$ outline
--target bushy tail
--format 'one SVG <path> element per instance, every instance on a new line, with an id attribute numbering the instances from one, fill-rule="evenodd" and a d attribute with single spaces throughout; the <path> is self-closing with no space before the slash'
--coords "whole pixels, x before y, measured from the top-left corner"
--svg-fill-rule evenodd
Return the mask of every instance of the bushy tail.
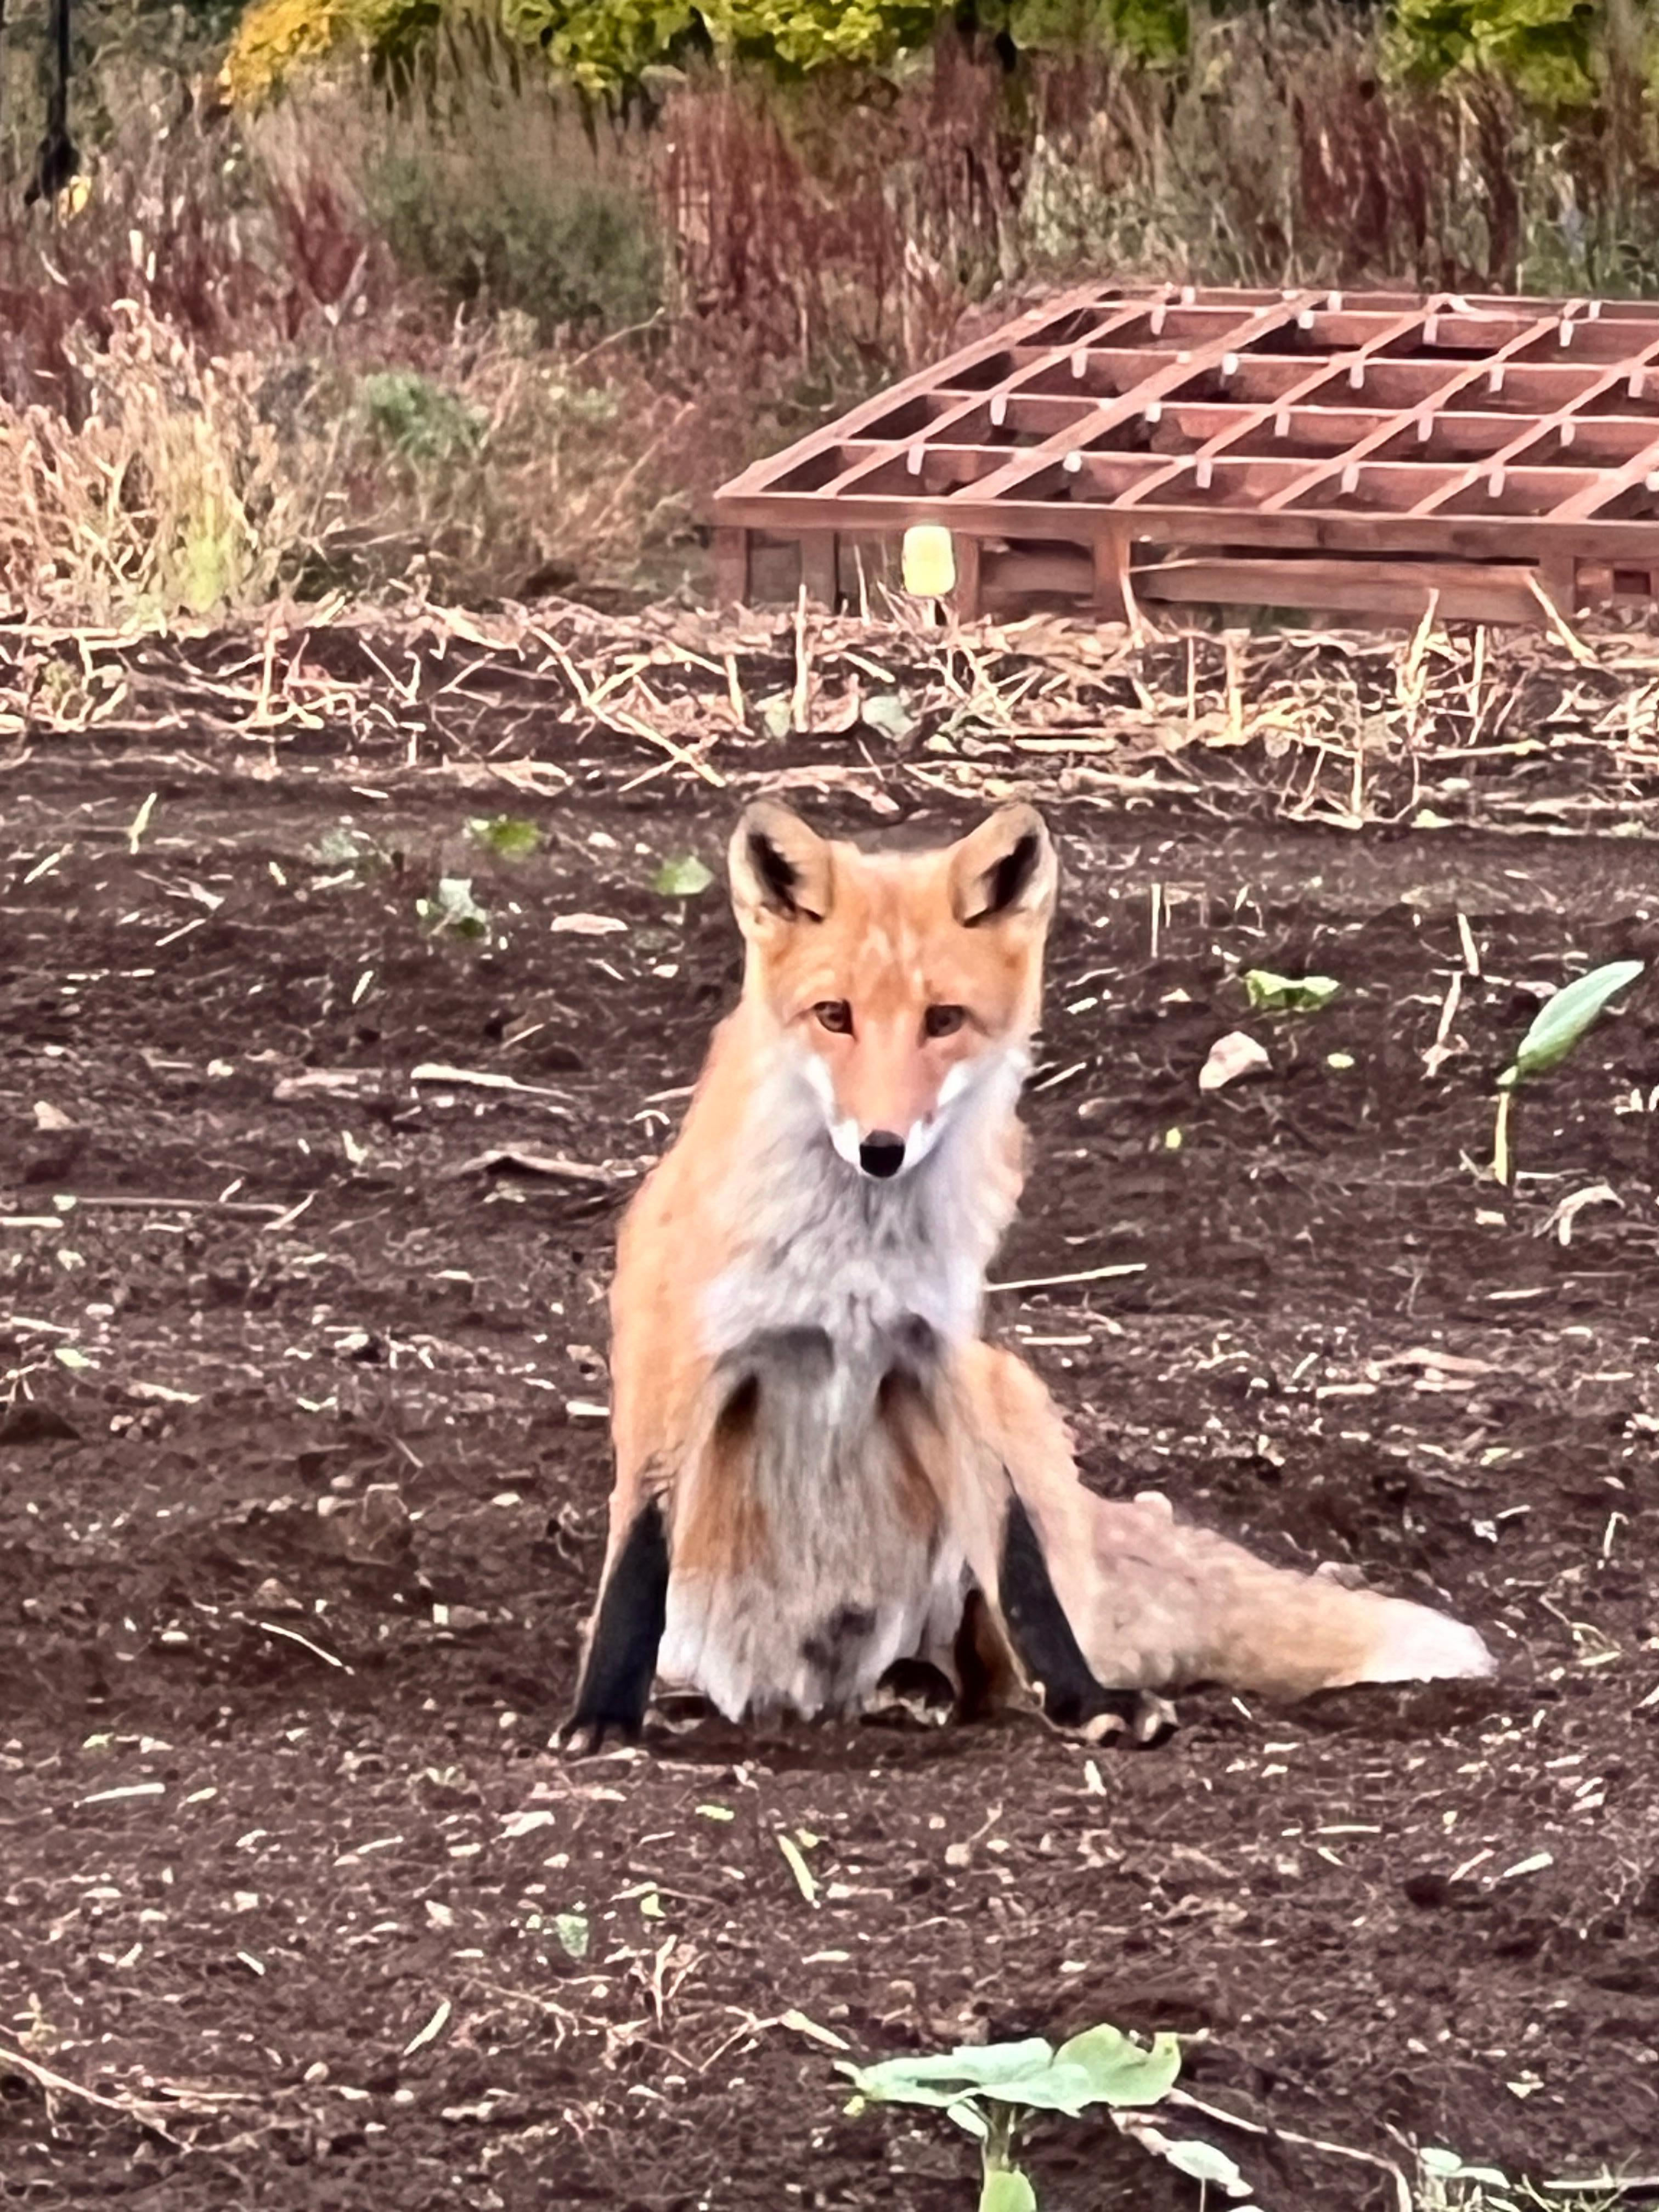
<path id="1" fill-rule="evenodd" d="M 1271 1696 L 1294 1698 L 1351 1684 L 1489 1676 L 1496 1663 L 1475 1630 L 1429 1607 L 1350 1587 L 1328 1577 L 1270 1566 L 1225 1538 L 1175 1521 L 1166 1500 L 1148 1495 L 1130 1503 L 1092 1498 L 1094 1575 L 1082 1642 L 1102 1682 L 1121 1686 L 1176 1686 L 1206 1680 Z"/>

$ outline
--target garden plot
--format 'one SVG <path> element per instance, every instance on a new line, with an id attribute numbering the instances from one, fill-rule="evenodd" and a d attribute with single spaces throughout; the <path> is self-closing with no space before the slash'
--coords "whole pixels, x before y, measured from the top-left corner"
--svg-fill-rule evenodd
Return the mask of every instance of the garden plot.
<path id="1" fill-rule="evenodd" d="M 927 2112 L 848 2112 L 836 2064 L 1113 2024 L 1182 2035 L 1187 2092 L 1266 2135 L 1185 2112 L 1276 2206 L 1399 2206 L 1398 2168 L 1423 2200 L 1422 2147 L 1542 2181 L 1652 2168 L 1659 2019 L 1659 1687 L 1655 1003 L 1643 983 L 1511 1106 L 1512 1188 L 1490 1179 L 1496 1083 L 1549 988 L 1607 961 L 1652 958 L 1657 885 L 1647 842 L 1528 827 L 1639 818 L 1523 716 L 1497 733 L 1534 755 L 1468 763 L 1435 806 L 1465 826 L 1357 836 L 1333 819 L 1453 772 L 1396 746 L 1293 819 L 1315 760 L 1267 746 L 1238 659 L 1202 645 L 1193 744 L 1142 759 L 1142 707 L 1101 695 L 1086 744 L 964 757 L 920 710 L 833 738 L 759 714 L 801 680 L 786 631 L 769 673 L 714 645 L 671 744 L 592 716 L 559 750 L 535 697 L 510 691 L 438 756 L 389 642 L 383 716 L 281 729 L 284 654 L 234 679 L 265 702 L 266 736 L 152 723 L 43 729 L 0 782 L 0 2171 L 20 2203 L 295 2207 L 959 2208 L 974 2202 L 973 2145 Z M 863 834 L 901 815 L 935 831 L 1012 776 L 1042 800 L 1062 843 L 1064 884 L 1042 1054 L 1028 1099 L 1037 1166 L 991 1310 L 1075 1417 L 1087 1479 L 1114 1494 L 1151 1486 L 1283 1562 L 1332 1560 L 1478 1621 L 1503 1662 L 1492 1684 L 1349 1692 L 1282 1711 L 1201 1692 L 1164 1750 L 1091 1753 L 1029 1721 L 743 1733 L 707 1723 L 574 1765 L 550 1755 L 600 1558 L 607 1483 L 604 1291 L 617 1210 L 670 1132 L 739 961 L 715 874 L 737 802 L 781 761 L 817 818 Z M 1193 2207 L 1199 2191 L 1097 2113 L 1031 2124 L 1023 2150 L 1044 2208 Z M 1317 1012 L 1251 1009 L 1249 969 L 1340 985 Z M 1206 1055 L 1236 1029 L 1265 1048 L 1267 1071 L 1200 1094 Z M 1601 676 L 1565 665 L 1552 678 L 1572 746 Z"/>

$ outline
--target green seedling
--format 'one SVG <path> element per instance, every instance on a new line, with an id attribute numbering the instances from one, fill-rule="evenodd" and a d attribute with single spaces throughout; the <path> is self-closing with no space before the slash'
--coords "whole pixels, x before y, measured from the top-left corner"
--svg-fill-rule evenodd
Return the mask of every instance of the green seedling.
<path id="1" fill-rule="evenodd" d="M 1585 974 L 1553 995 L 1534 1019 L 1512 1062 L 1498 1078 L 1498 1096 L 1494 1130 L 1493 1174 L 1499 1184 L 1510 1184 L 1512 1167 L 1509 1142 L 1509 1125 L 1512 1095 L 1522 1082 L 1553 1070 L 1564 1060 L 1614 997 L 1638 980 L 1644 971 L 1644 962 L 1627 960 L 1606 964 Z"/>
<path id="2" fill-rule="evenodd" d="M 448 877 L 440 879 L 434 897 L 416 899 L 415 909 L 422 925 L 432 935 L 448 934 L 471 940 L 486 939 L 490 932 L 490 915 L 474 900 L 471 878 Z"/>
<path id="3" fill-rule="evenodd" d="M 1102 2023 L 1056 2048 L 1042 2039 L 957 2049 L 947 2055 L 900 2057 L 865 2067 L 837 2062 L 855 2091 L 846 2110 L 855 2117 L 874 2104 L 901 2104 L 937 2110 L 979 2144 L 982 2171 L 977 2212 L 1038 2212 L 1034 2185 L 1015 2161 L 1018 2132 L 1025 2116 L 1042 2112 L 1076 2118 L 1092 2106 L 1105 2106 L 1125 2115 L 1125 2129 L 1182 2171 L 1218 2182 L 1232 2194 L 1247 2194 L 1231 2161 L 1205 2143 L 1171 2141 L 1147 2124 L 1147 2114 L 1170 2095 L 1181 2067 L 1180 2043 L 1173 2034 L 1158 2034 L 1148 2048 L 1110 2025 Z"/>
<path id="4" fill-rule="evenodd" d="M 696 897 L 708 889 L 714 880 L 713 874 L 702 860 L 694 855 L 683 855 L 665 860 L 653 879 L 652 888 L 658 895 L 674 898 Z"/>
<path id="5" fill-rule="evenodd" d="M 536 823 L 525 818 L 504 815 L 469 819 L 466 829 L 470 838 L 499 859 L 511 861 L 530 859 L 538 851 L 543 841 L 543 833 Z"/>
<path id="6" fill-rule="evenodd" d="M 1343 988 L 1337 979 L 1319 975 L 1291 979 L 1270 971 L 1254 969 L 1245 972 L 1243 980 L 1252 1011 L 1273 1012 L 1316 1012 L 1330 1003 Z"/>

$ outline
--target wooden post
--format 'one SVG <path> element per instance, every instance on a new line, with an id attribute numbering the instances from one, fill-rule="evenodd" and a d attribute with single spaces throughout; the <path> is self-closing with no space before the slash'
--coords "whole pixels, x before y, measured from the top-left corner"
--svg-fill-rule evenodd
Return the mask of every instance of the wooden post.
<path id="1" fill-rule="evenodd" d="M 713 532 L 716 602 L 722 608 L 748 604 L 750 586 L 750 533 L 745 526 L 720 526 Z"/>
<path id="2" fill-rule="evenodd" d="M 1564 621 L 1571 622 L 1577 611 L 1577 563 L 1572 555 L 1552 552 L 1545 554 L 1539 565 L 1539 580 L 1557 612 Z"/>
<path id="3" fill-rule="evenodd" d="M 1092 547 L 1093 580 L 1092 609 L 1097 621 L 1127 624 L 1131 618 L 1126 587 L 1128 567 L 1127 540 L 1110 532 L 1095 538 Z"/>
<path id="4" fill-rule="evenodd" d="M 839 599 L 838 541 L 835 532 L 822 531 L 804 533 L 799 540 L 802 580 L 809 603 L 833 613 L 836 609 Z"/>
<path id="5" fill-rule="evenodd" d="M 958 621 L 966 623 L 978 621 L 982 611 L 981 547 L 980 538 L 957 532 L 953 536 L 952 547 L 956 583 L 951 602 Z"/>
<path id="6" fill-rule="evenodd" d="M 1577 565 L 1577 596 L 1582 605 L 1588 607 L 1600 606 L 1610 603 L 1613 597 L 1614 575 L 1613 565 L 1609 562 L 1596 562 Z"/>

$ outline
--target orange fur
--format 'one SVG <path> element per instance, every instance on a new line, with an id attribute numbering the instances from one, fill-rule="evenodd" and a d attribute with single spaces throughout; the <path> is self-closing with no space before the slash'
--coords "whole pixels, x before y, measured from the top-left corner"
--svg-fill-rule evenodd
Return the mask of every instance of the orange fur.
<path id="1" fill-rule="evenodd" d="M 920 1653 L 1009 1692 L 1001 1575 L 1017 1502 L 1030 1519 L 1051 1588 L 1099 1686 L 1147 1691 L 1203 1676 L 1294 1694 L 1325 1684 L 1412 1672 L 1482 1672 L 1490 1663 L 1477 1637 L 1443 1615 L 1275 1569 L 1148 1504 L 1096 1498 L 1079 1481 L 1064 1425 L 1036 1375 L 980 1335 L 985 1269 L 1016 1207 L 1024 1167 L 1016 1103 L 1036 1021 L 1057 870 L 1046 830 L 1030 808 L 1006 808 L 954 846 L 896 856 L 823 840 L 785 809 L 763 802 L 746 811 L 731 844 L 732 899 L 747 948 L 743 999 L 716 1034 L 678 1139 L 641 1188 L 623 1222 L 611 1297 L 615 1484 L 606 1578 L 650 1501 L 661 1504 L 670 1558 L 662 1668 L 693 1681 L 733 1716 L 781 1705 L 813 1711 L 861 1696 L 881 1663 Z"/>

